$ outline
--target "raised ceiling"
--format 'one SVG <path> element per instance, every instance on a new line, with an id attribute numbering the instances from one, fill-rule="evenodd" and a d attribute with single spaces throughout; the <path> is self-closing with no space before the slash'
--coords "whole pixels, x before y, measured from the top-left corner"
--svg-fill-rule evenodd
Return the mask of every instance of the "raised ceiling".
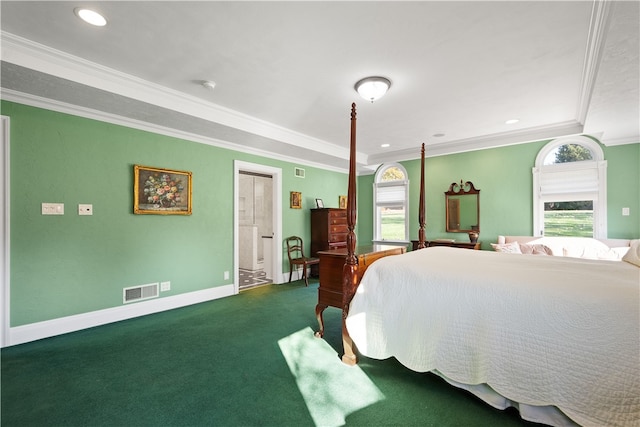
<path id="1" fill-rule="evenodd" d="M 420 144 L 424 142 L 431 156 L 583 133 L 592 134 L 608 146 L 640 141 L 639 106 L 640 3 L 636 2 L 553 1 L 387 2 L 241 2 L 197 1 L 86 2 L 81 4 L 103 13 L 109 24 L 98 29 L 80 21 L 74 13 L 75 2 L 1 1 L 2 36 L 2 98 L 88 116 L 305 164 L 339 170 L 347 169 L 351 102 L 358 103 L 358 162 L 360 169 L 374 168 L 378 163 L 418 158 Z M 393 82 L 386 96 L 372 104 L 358 97 L 353 85 L 362 77 L 380 75 Z M 208 90 L 199 83 L 204 80 L 216 81 L 215 90 Z M 516 124 L 504 124 L 508 119 L 519 119 Z"/>

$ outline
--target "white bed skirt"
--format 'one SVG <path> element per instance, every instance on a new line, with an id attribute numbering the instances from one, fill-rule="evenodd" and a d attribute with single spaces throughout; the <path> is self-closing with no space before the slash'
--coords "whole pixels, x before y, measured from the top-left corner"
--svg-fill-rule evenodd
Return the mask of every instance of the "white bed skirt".
<path id="1" fill-rule="evenodd" d="M 560 427 L 576 427 L 580 426 L 574 422 L 555 406 L 536 406 L 519 403 L 506 398 L 498 393 L 486 384 L 470 385 L 457 382 L 436 371 L 431 371 L 453 386 L 466 390 L 493 407 L 497 409 L 504 410 L 509 407 L 513 407 L 519 410 L 521 418 L 528 421 Z"/>

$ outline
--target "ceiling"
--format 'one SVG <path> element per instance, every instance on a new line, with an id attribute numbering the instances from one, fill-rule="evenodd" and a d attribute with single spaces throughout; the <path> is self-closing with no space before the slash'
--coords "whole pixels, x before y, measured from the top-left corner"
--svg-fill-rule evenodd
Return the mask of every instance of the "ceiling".
<path id="1" fill-rule="evenodd" d="M 592 134 L 606 145 L 640 142 L 640 42 L 640 2 L 547 1 L 521 1 L 297 2 L 141 1 L 65 2 L 1 1 L 2 54 L 2 98 L 76 114 L 328 169 L 348 169 L 351 102 L 357 102 L 357 160 L 361 173 L 383 162 L 419 158 L 419 145 L 426 143 L 428 157 L 582 133 Z M 366 76 L 384 76 L 393 82 L 388 94 L 373 104 L 358 97 L 354 83 Z M 93 27 L 79 20 L 73 12 L 77 5 L 94 8 L 109 20 L 106 27 Z M 214 91 L 200 84 L 204 79 L 216 82 Z M 516 124 L 505 124 L 508 119 L 519 119 Z"/>

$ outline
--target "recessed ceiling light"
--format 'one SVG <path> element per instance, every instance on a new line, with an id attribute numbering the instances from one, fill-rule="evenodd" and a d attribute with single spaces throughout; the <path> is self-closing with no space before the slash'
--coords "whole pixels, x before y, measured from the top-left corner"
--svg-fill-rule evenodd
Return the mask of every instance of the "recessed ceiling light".
<path id="1" fill-rule="evenodd" d="M 92 25 L 97 26 L 104 26 L 107 24 L 107 20 L 99 13 L 89 9 L 81 8 L 77 8 L 73 10 L 75 14 L 84 21 Z"/>
<path id="2" fill-rule="evenodd" d="M 505 121 L 505 124 L 514 124 L 519 122 L 519 119 L 512 119 Z"/>
<path id="3" fill-rule="evenodd" d="M 390 144 L 386 143 L 385 144 L 381 144 L 382 149 L 383 148 L 387 148 L 390 147 Z"/>
<path id="4" fill-rule="evenodd" d="M 215 88 L 216 84 L 214 81 L 208 80 L 206 80 L 201 82 L 202 86 L 210 90 L 212 90 Z"/>

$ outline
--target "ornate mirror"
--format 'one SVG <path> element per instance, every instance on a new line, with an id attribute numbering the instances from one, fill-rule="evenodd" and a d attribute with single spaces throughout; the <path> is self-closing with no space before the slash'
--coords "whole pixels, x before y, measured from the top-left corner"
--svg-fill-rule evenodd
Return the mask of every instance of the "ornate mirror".
<path id="1" fill-rule="evenodd" d="M 452 183 L 445 195 L 446 219 L 446 232 L 463 232 L 480 231 L 479 224 L 479 199 L 480 191 L 474 187 L 473 183 L 469 181 L 465 182 L 461 180 L 460 183 Z"/>

